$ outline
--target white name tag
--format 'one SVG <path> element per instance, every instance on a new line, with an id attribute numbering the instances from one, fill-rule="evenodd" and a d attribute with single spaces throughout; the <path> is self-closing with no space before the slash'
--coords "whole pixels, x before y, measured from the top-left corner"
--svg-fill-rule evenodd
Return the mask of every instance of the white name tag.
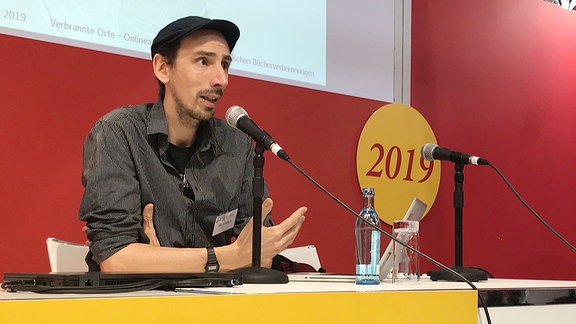
<path id="1" fill-rule="evenodd" d="M 236 209 L 229 212 L 219 215 L 216 219 L 214 227 L 213 234 L 211 235 L 215 236 L 223 232 L 233 228 L 238 209 Z"/>

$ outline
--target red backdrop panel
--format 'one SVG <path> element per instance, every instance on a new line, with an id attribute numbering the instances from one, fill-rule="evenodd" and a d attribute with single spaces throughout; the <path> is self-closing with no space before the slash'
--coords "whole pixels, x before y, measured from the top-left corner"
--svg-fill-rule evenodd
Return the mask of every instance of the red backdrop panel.
<path id="1" fill-rule="evenodd" d="M 573 163 L 576 153 L 572 148 L 576 139 L 574 127 L 576 94 L 572 86 L 576 75 L 576 43 L 570 41 L 570 34 L 576 27 L 576 14 L 540 0 L 524 1 L 491 1 L 459 2 L 457 6 L 450 0 L 416 3 L 413 10 L 412 105 L 426 116 L 442 145 L 484 157 L 500 168 L 523 196 L 548 222 L 572 243 L 576 243 L 576 220 L 572 215 L 576 207 Z M 482 267 L 501 277 L 550 278 L 575 278 L 576 254 L 548 231 L 523 207 L 497 175 L 487 167 L 469 167 L 465 168 L 464 247 L 464 265 Z M 423 227 L 426 232 L 421 245 L 433 255 L 444 255 L 448 264 L 454 257 L 446 252 L 453 250 L 453 210 L 452 206 L 453 166 L 448 162 L 444 166 L 440 194 Z"/>

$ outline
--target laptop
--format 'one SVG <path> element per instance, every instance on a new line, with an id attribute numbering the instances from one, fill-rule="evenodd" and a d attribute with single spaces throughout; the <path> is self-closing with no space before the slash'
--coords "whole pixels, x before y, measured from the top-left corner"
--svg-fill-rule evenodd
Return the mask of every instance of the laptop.
<path id="1" fill-rule="evenodd" d="M 288 274 L 289 280 L 295 282 L 302 281 L 325 282 L 349 282 L 347 283 L 355 282 L 356 277 L 352 274 L 320 273 L 291 273 L 293 274 Z M 393 241 L 390 241 L 379 262 L 379 269 L 380 271 L 379 276 L 381 281 L 387 278 L 391 272 L 393 263 L 392 257 Z M 425 213 L 427 206 L 424 202 L 417 198 L 414 198 L 411 204 L 405 214 L 402 220 L 415 220 L 420 221 Z"/>
<path id="2" fill-rule="evenodd" d="M 103 293 L 126 292 L 156 289 L 172 291 L 178 288 L 211 287 L 232 287 L 243 283 L 241 274 L 231 273 L 115 273 L 93 272 L 70 273 L 58 272 L 48 273 L 4 273 L 2 288 L 10 292 L 23 291 L 28 291 L 40 293 Z"/>

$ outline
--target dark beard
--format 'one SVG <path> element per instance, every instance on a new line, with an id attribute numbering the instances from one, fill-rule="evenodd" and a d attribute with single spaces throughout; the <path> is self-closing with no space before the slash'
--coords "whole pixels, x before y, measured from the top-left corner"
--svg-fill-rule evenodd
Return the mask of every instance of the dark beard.
<path id="1" fill-rule="evenodd" d="M 212 118 L 214 114 L 203 113 L 189 108 L 185 106 L 181 99 L 175 94 L 177 93 L 172 92 L 173 97 L 176 105 L 175 110 L 177 114 L 179 120 L 185 127 L 193 128 L 197 127 L 200 122 L 208 120 Z"/>

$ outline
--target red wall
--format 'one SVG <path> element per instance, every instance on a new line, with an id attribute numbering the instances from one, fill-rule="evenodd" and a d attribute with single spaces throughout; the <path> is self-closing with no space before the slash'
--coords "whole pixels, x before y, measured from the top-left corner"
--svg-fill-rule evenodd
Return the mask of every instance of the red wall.
<path id="1" fill-rule="evenodd" d="M 541 0 L 475 1 L 459 1 L 438 0 L 413 2 L 412 103 L 427 119 L 436 133 L 438 142 L 453 149 L 465 151 L 488 159 L 503 172 L 532 207 L 554 228 L 575 245 L 576 233 L 574 171 L 576 131 L 573 125 L 576 119 L 574 82 L 576 78 L 576 45 L 571 35 L 576 28 L 576 12 L 568 11 Z M 518 201 L 494 171 L 487 167 L 466 166 L 465 170 L 464 245 L 464 264 L 482 267 L 501 277 L 544 278 L 576 278 L 576 254 L 548 231 Z M 453 260 L 452 254 L 443 253 L 453 250 L 453 210 L 452 206 L 453 166 L 447 162 L 442 169 L 441 189 L 434 207 L 423 223 L 426 233 L 422 243 L 426 250 L 448 262 Z"/>
<path id="2" fill-rule="evenodd" d="M 576 15 L 540 0 L 480 1 L 476 3 L 436 0 L 433 5 L 427 2 L 413 3 L 412 62 L 412 103 L 429 121 L 441 145 L 473 153 L 489 159 L 502 170 L 531 205 L 555 228 L 572 242 L 576 242 L 575 219 L 572 214 L 576 207 L 572 162 L 576 157 L 572 147 L 576 134 L 570 124 L 576 114 L 571 108 L 576 98 L 570 82 L 576 77 L 575 44 L 570 41 L 576 22 Z M 3 228 L 0 238 L 0 271 L 49 271 L 44 239 L 49 236 L 81 242 L 84 238 L 76 215 L 82 191 L 80 180 L 82 145 L 85 135 L 98 117 L 119 105 L 145 102 L 155 99 L 156 87 L 149 61 L 0 35 L 0 47 L 3 66 L 0 88 L 2 118 L 0 122 L 0 220 Z M 355 168 L 356 144 L 366 119 L 384 103 L 232 76 L 230 85 L 218 113 L 221 118 L 229 105 L 240 104 L 285 148 L 295 162 L 346 203 L 358 209 L 360 200 Z M 490 168 L 466 166 L 465 171 L 464 264 L 486 268 L 498 277 L 575 279 L 576 254 L 545 229 L 513 196 L 496 174 Z M 310 212 L 295 245 L 312 244 L 318 246 L 322 263 L 329 271 L 350 272 L 354 271 L 353 234 L 354 219 L 302 177 L 289 164 L 266 155 L 265 175 L 275 202 L 274 216 L 280 221 L 301 204 L 309 206 Z M 423 251 L 449 265 L 453 264 L 452 164 L 443 162 L 440 191 L 436 202 L 421 226 Z M 433 266 L 423 263 L 425 271 Z"/>

